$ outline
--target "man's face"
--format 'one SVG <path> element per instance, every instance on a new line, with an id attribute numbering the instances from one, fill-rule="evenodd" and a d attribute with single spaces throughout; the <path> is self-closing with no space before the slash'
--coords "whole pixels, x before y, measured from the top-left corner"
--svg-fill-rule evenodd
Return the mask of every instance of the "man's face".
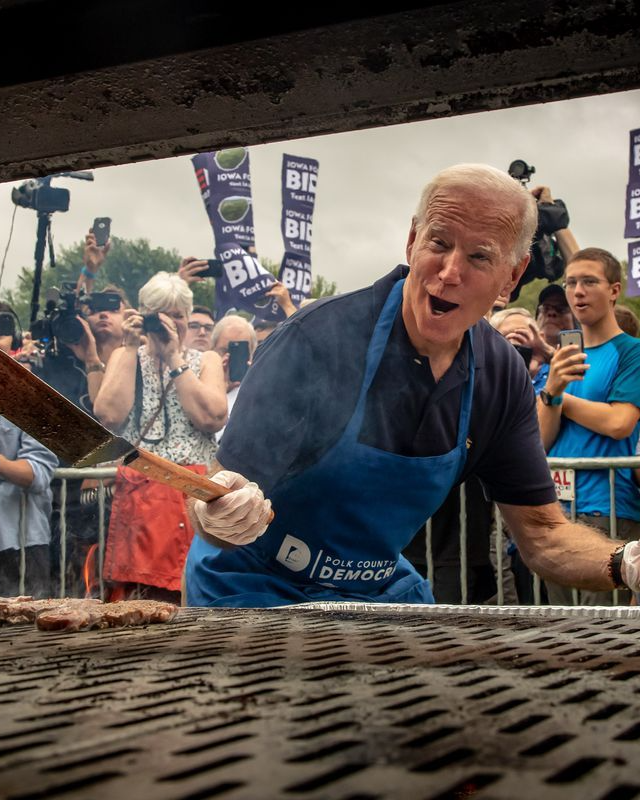
<path id="1" fill-rule="evenodd" d="M 119 342 L 122 338 L 123 334 L 122 329 L 124 305 L 121 302 L 119 310 L 115 311 L 107 310 L 92 312 L 90 308 L 87 317 L 87 321 L 92 332 L 97 342 L 104 342 L 112 339 Z"/>
<path id="2" fill-rule="evenodd" d="M 574 315 L 581 325 L 589 327 L 598 323 L 608 315 L 613 313 L 614 301 L 619 296 L 621 288 L 620 283 L 610 283 L 606 277 L 604 267 L 600 262 L 587 260 L 570 262 L 565 271 L 565 281 L 567 298 Z"/>
<path id="3" fill-rule="evenodd" d="M 212 337 L 214 325 L 213 319 L 209 315 L 199 312 L 195 312 L 190 315 L 188 325 L 188 329 L 185 341 L 186 347 L 204 352 L 212 349 Z"/>
<path id="4" fill-rule="evenodd" d="M 559 293 L 546 298 L 538 307 L 536 320 L 542 336 L 547 343 L 554 346 L 559 343 L 559 331 L 564 330 L 573 329 L 574 323 L 570 308 L 568 304 Z"/>
<path id="5" fill-rule="evenodd" d="M 403 319 L 413 345 L 421 353 L 434 356 L 443 348 L 458 347 L 465 331 L 477 322 L 490 308 L 498 295 L 514 287 L 528 264 L 528 255 L 513 267 L 511 253 L 518 234 L 515 220 L 503 203 L 497 204 L 490 194 L 479 190 L 443 189 L 432 198 L 425 223 L 418 230 L 412 225 L 407 246 L 407 260 L 411 269 L 404 286 L 403 305 Z"/>

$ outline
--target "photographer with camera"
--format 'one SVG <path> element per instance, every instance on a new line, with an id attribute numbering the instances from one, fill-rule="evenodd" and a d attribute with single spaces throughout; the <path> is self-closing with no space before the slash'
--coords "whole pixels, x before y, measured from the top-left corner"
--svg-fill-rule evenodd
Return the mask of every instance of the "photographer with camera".
<path id="1" fill-rule="evenodd" d="M 152 452 L 203 475 L 213 460 L 217 449 L 214 434 L 226 423 L 227 405 L 221 357 L 213 351 L 202 352 L 184 347 L 193 295 L 186 282 L 174 273 L 158 272 L 139 291 L 140 311 L 126 310 L 123 326 L 123 344 L 112 353 L 95 406 L 96 416 L 110 429 L 123 431 L 125 437 Z M 119 467 L 104 565 L 104 577 L 117 584 L 111 599 L 135 595 L 137 585 L 143 585 L 146 597 L 179 599 L 180 580 L 185 558 L 193 533 L 186 513 L 183 493 L 149 480 L 127 467 Z"/>
<path id="2" fill-rule="evenodd" d="M 518 297 L 522 286 L 538 278 L 545 278 L 550 282 L 556 281 L 562 276 L 565 264 L 580 247 L 569 228 L 569 214 L 565 203 L 559 199 L 553 199 L 549 187 L 540 185 L 530 190 L 537 203 L 538 223 L 531 249 L 531 260 L 519 282 L 511 293 L 510 301 L 514 302 Z M 537 169 L 520 159 L 512 161 L 508 169 L 509 175 L 526 187 Z"/>

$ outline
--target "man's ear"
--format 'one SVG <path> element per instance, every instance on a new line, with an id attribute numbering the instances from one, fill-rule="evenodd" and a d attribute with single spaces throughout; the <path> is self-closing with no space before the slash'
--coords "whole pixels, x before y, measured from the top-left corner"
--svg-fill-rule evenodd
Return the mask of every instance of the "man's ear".
<path id="1" fill-rule="evenodd" d="M 611 284 L 611 288 L 612 292 L 611 298 L 614 304 L 618 300 L 621 293 L 622 286 L 620 282 L 616 282 Z"/>
<path id="2" fill-rule="evenodd" d="M 511 269 L 509 279 L 503 286 L 499 295 L 504 295 L 506 292 L 509 296 L 522 277 L 531 259 L 531 254 L 528 254 Z"/>
<path id="3" fill-rule="evenodd" d="M 417 234 L 416 224 L 416 220 L 415 215 L 412 220 L 406 246 L 406 258 L 407 264 L 411 264 L 411 256 L 413 247 Z"/>

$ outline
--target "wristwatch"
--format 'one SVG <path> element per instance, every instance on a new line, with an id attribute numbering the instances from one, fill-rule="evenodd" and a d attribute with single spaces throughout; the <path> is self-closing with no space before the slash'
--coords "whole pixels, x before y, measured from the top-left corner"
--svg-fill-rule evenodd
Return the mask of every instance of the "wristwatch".
<path id="1" fill-rule="evenodd" d="M 563 394 L 556 396 L 551 395 L 547 391 L 543 389 L 539 394 L 540 398 L 545 406 L 558 406 L 562 404 L 563 400 Z"/>
<path id="2" fill-rule="evenodd" d="M 85 368 L 86 375 L 94 372 L 105 372 L 107 366 L 102 362 L 100 361 L 89 366 Z"/>

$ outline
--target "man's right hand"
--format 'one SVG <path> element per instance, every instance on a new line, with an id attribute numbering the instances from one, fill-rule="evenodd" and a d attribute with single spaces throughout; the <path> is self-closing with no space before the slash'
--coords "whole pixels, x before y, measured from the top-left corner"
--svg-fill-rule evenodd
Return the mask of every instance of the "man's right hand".
<path id="1" fill-rule="evenodd" d="M 576 380 L 581 382 L 590 365 L 584 363 L 587 356 L 577 345 L 573 344 L 558 349 L 554 354 L 550 362 L 550 367 L 545 389 L 551 396 L 558 396 L 563 393 L 569 383 Z"/>
<path id="2" fill-rule="evenodd" d="M 232 490 L 226 495 L 211 502 L 195 501 L 194 512 L 202 532 L 231 545 L 247 545 L 259 538 L 266 530 L 271 518 L 271 501 L 266 499 L 256 483 L 250 482 L 239 473 L 223 470 L 211 476 L 210 480 Z"/>

